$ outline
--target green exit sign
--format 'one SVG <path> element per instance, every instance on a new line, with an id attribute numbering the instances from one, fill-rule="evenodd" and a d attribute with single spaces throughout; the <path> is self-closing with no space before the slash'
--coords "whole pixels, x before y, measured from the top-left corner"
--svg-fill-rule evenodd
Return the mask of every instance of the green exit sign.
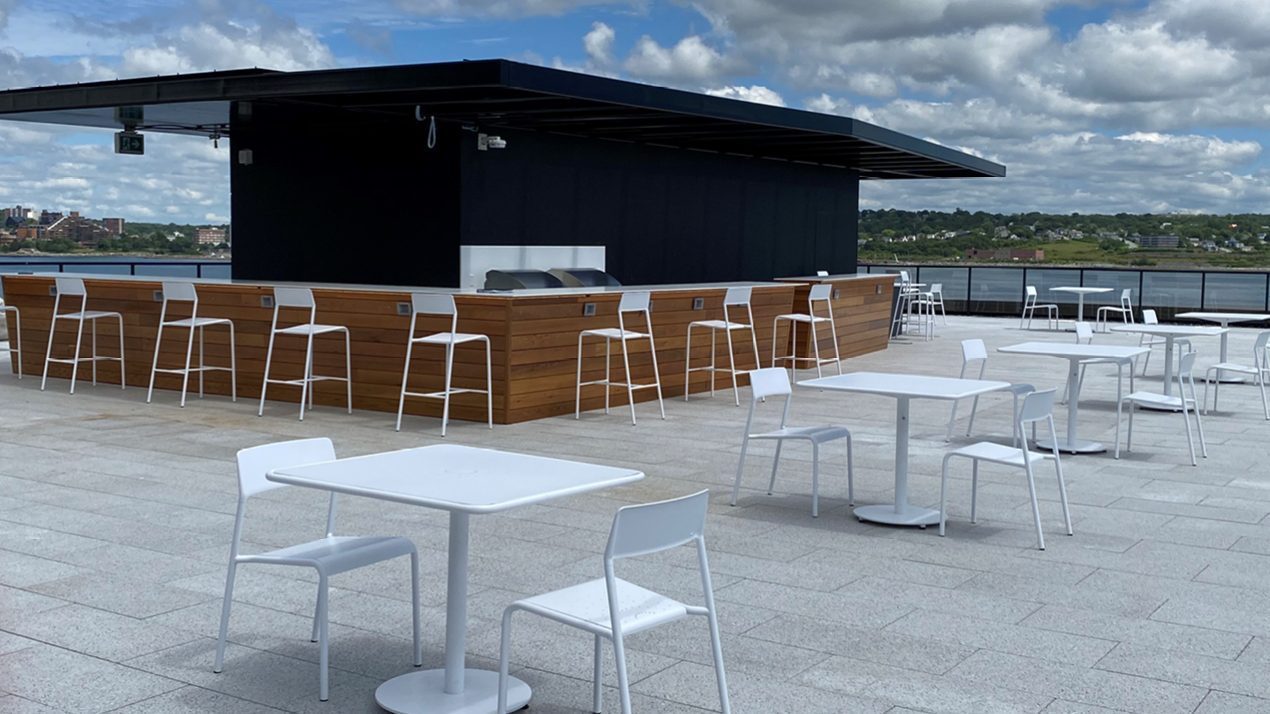
<path id="1" fill-rule="evenodd" d="M 131 131 L 122 131 L 115 134 L 115 139 L 114 146 L 116 154 L 140 155 L 144 155 L 144 138 L 141 134 Z"/>

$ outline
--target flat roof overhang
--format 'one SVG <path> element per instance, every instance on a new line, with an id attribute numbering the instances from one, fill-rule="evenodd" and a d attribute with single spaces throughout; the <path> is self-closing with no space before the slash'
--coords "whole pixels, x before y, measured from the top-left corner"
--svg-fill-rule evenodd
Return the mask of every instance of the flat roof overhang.
<path id="1" fill-rule="evenodd" d="M 1002 164 L 851 118 L 760 104 L 502 60 L 481 60 L 441 63 L 290 72 L 249 69 L 0 91 L 0 119 L 117 129 L 125 126 L 115 111 L 120 107 L 142 107 L 142 119 L 135 122 L 139 131 L 228 136 L 231 102 L 264 101 L 305 105 L 414 120 L 416 109 L 439 120 L 477 125 L 488 130 L 500 128 L 520 129 L 835 167 L 857 172 L 862 179 L 1001 177 L 1007 172 Z"/>

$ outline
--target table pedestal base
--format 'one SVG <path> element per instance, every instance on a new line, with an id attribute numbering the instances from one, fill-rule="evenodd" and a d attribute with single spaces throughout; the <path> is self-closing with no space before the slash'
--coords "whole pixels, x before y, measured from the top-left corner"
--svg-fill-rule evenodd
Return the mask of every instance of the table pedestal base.
<path id="1" fill-rule="evenodd" d="M 1081 439 L 1071 440 L 1061 437 L 1058 441 L 1058 450 L 1063 453 L 1078 454 L 1100 453 L 1108 451 L 1106 446 L 1099 442 Z M 1046 438 L 1036 439 L 1035 445 L 1038 449 L 1044 451 L 1053 451 L 1053 440 Z"/>
<path id="2" fill-rule="evenodd" d="M 1226 375 L 1223 371 L 1218 378 L 1209 378 L 1207 382 L 1211 383 L 1218 382 L 1224 384 L 1233 384 L 1244 383 L 1248 380 L 1246 378 L 1237 374 Z"/>
<path id="3" fill-rule="evenodd" d="M 940 515 L 938 510 L 927 509 L 908 505 L 898 512 L 893 505 L 877 505 L 854 508 L 854 514 L 860 521 L 868 521 L 892 525 L 919 526 L 938 524 Z"/>
<path id="4" fill-rule="evenodd" d="M 435 669 L 405 673 L 385 682 L 376 689 L 375 700 L 380 707 L 396 714 L 489 714 L 497 710 L 498 672 L 478 669 L 466 669 L 464 693 L 447 695 L 444 691 L 445 670 Z M 515 711 L 527 705 L 531 696 L 531 689 L 525 682 L 510 676 L 508 691 L 508 711 Z"/>

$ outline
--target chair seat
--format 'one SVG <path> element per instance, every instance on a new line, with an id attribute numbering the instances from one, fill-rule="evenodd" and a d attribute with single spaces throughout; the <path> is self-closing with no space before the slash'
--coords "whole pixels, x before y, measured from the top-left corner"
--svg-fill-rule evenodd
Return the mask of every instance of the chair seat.
<path id="1" fill-rule="evenodd" d="M 441 332 L 415 338 L 411 341 L 416 343 L 437 344 L 461 344 L 474 341 L 482 341 L 488 339 L 486 335 L 481 334 L 459 333 L 451 333 Z"/>
<path id="2" fill-rule="evenodd" d="M 347 332 L 347 328 L 343 326 L 319 324 L 302 324 L 276 330 L 276 334 L 301 335 L 316 335 L 334 332 Z"/>
<path id="3" fill-rule="evenodd" d="M 815 425 L 817 426 L 787 427 L 773 431 L 755 434 L 750 434 L 749 439 L 770 439 L 774 440 L 791 439 L 803 439 L 817 444 L 851 436 L 850 431 L 844 427 L 832 425 Z"/>
<path id="4" fill-rule="evenodd" d="M 329 574 L 336 574 L 411 553 L 415 548 L 411 541 L 402 537 L 368 537 L 343 536 L 331 537 L 261 553 L 240 556 L 239 561 L 315 567 Z"/>
<path id="5" fill-rule="evenodd" d="M 1255 375 L 1259 372 L 1258 368 L 1240 364 L 1224 362 L 1215 364 L 1208 367 L 1206 371 L 1211 372 L 1216 370 Z"/>
<path id="6" fill-rule="evenodd" d="M 800 323 L 817 323 L 830 321 L 828 317 L 820 316 L 815 316 L 798 313 L 778 315 L 775 319 L 780 320 L 787 320 Z"/>
<path id="7" fill-rule="evenodd" d="M 1180 409 L 1184 406 L 1181 398 L 1175 395 L 1167 395 L 1151 392 L 1134 392 L 1123 398 L 1125 402 L 1132 402 L 1141 405 L 1158 406 L 1167 408 Z"/>
<path id="8" fill-rule="evenodd" d="M 612 632 L 606 582 L 601 578 L 518 601 L 514 605 L 564 623 L 606 633 Z M 623 634 L 628 635 L 662 624 L 680 619 L 689 614 L 688 606 L 619 578 L 615 582 Z"/>
<path id="9" fill-rule="evenodd" d="M 1028 451 L 991 442 L 977 442 L 950 452 L 946 456 L 961 456 L 973 459 L 1021 467 L 1025 464 L 1023 455 L 1027 453 L 1027 460 L 1031 462 L 1041 461 L 1047 458 L 1045 454 Z"/>
<path id="10" fill-rule="evenodd" d="M 58 314 L 54 317 L 61 319 L 89 320 L 110 317 L 121 317 L 120 313 L 116 312 L 104 311 L 89 310 Z"/>
<path id="11" fill-rule="evenodd" d="M 164 322 L 162 326 L 179 327 L 202 327 L 221 324 L 232 324 L 231 320 L 227 318 L 196 317 L 194 318 L 185 318 Z"/>
<path id="12" fill-rule="evenodd" d="M 1115 312 L 1126 313 L 1131 312 L 1131 308 L 1127 308 L 1118 306 L 1101 306 L 1097 308 L 1097 312 Z"/>
<path id="13" fill-rule="evenodd" d="M 699 327 L 717 330 L 745 330 L 752 329 L 752 325 L 741 323 L 730 322 L 722 320 L 705 320 L 691 322 L 689 327 Z"/>
<path id="14" fill-rule="evenodd" d="M 582 331 L 580 334 L 606 338 L 607 339 L 625 340 L 642 339 L 650 336 L 646 333 L 638 332 L 616 328 L 596 328 Z"/>

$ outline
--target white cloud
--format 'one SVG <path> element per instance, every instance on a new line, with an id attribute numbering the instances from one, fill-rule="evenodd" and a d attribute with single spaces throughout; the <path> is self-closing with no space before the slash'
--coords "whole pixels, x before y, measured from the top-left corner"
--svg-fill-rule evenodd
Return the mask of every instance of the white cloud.
<path id="1" fill-rule="evenodd" d="M 258 25 L 246 26 L 232 23 L 222 26 L 201 23 L 197 25 L 183 27 L 173 36 L 151 47 L 132 48 L 123 53 L 122 72 L 132 75 L 165 74 L 247 67 L 259 67 L 287 71 L 327 67 L 334 65 L 334 58 L 328 47 L 310 31 L 302 28 L 271 28 Z"/>
<path id="2" fill-rule="evenodd" d="M 573 10 L 587 6 L 621 4 L 632 5 L 641 4 L 636 2 L 616 3 L 612 0 L 396 0 L 394 5 L 407 12 L 424 16 L 446 18 L 473 17 L 515 18 L 520 17 L 561 15 Z"/>
<path id="3" fill-rule="evenodd" d="M 767 87 L 759 85 L 750 86 L 728 86 L 704 90 L 707 95 L 729 98 L 781 107 L 786 106 L 786 102 L 779 93 Z"/>
<path id="4" fill-rule="evenodd" d="M 736 63 L 709 45 L 699 35 L 690 35 L 681 39 L 672 47 L 664 47 L 646 34 L 638 40 L 623 65 L 626 72 L 637 78 L 664 81 L 674 84 L 712 82 L 736 69 Z"/>
<path id="5" fill-rule="evenodd" d="M 591 29 L 583 38 L 584 47 L 589 61 L 597 65 L 607 67 L 613 63 L 613 56 L 612 52 L 616 34 L 612 27 L 602 22 L 594 22 Z"/>

